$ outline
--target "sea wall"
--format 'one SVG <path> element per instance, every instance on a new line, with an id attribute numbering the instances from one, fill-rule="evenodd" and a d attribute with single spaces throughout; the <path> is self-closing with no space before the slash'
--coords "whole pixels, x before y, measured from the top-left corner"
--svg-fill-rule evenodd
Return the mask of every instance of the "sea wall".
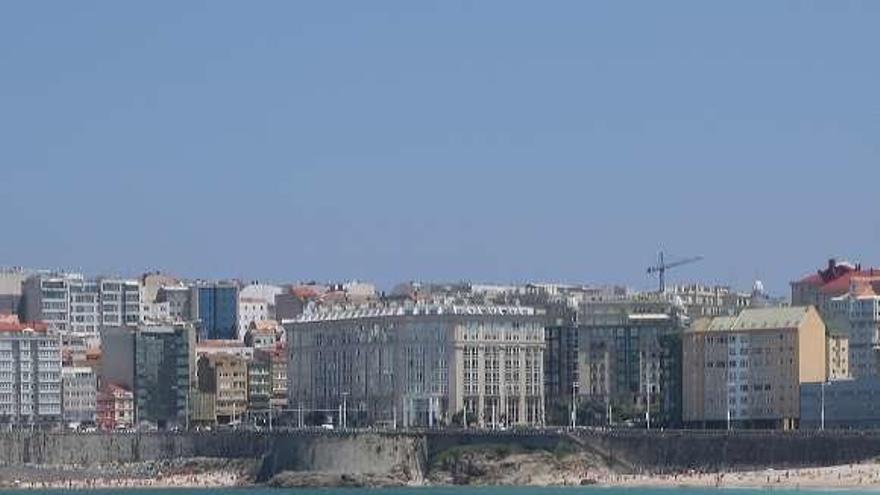
<path id="1" fill-rule="evenodd" d="M 853 463 L 880 456 L 880 432 L 790 432 L 596 431 L 585 430 L 574 433 L 563 431 L 524 432 L 466 432 L 462 431 L 395 433 L 286 432 L 273 434 L 229 431 L 193 433 L 147 433 L 135 434 L 0 432 L 0 465 L 30 464 L 86 467 L 167 459 L 199 457 L 257 460 L 261 467 L 257 477 L 264 480 L 282 471 L 295 471 L 345 474 L 384 475 L 393 472 L 415 481 L 424 477 L 435 459 L 451 449 L 463 446 L 509 446 L 524 450 L 539 450 L 562 453 L 583 450 L 604 461 L 606 465 L 622 472 L 656 472 L 693 469 L 705 471 L 820 466 Z"/>
<path id="2" fill-rule="evenodd" d="M 807 467 L 846 464 L 880 457 L 880 432 L 858 432 L 836 431 L 821 432 L 725 431 L 660 431 L 622 430 L 610 431 L 580 430 L 576 432 L 558 431 L 538 434 L 530 433 L 449 433 L 428 435 L 427 463 L 431 464 L 436 457 L 452 447 L 464 445 L 485 445 L 518 447 L 525 449 L 565 452 L 581 450 L 596 454 L 609 467 L 622 472 L 662 472 L 694 469 L 704 471 Z"/>
<path id="3" fill-rule="evenodd" d="M 423 468 L 425 438 L 420 435 L 397 434 L 292 432 L 274 434 L 230 431 L 183 434 L 175 433 L 50 433 L 18 431 L 0 433 L 0 465 L 18 465 L 27 464 L 87 467 L 168 459 L 204 457 L 212 458 L 260 460 L 261 469 L 256 478 L 264 480 L 281 471 L 306 471 L 336 474 L 385 474 L 396 471 L 402 472 L 414 480 L 420 480 Z"/>
<path id="4" fill-rule="evenodd" d="M 48 433 L 21 431 L 0 433 L 0 464 L 26 464 L 94 466 L 116 463 L 128 463 L 162 459 L 193 457 L 260 458 L 271 447 L 271 437 L 247 433 L 229 432 L 214 434 L 186 434 L 144 433 L 140 434 L 64 433 Z"/>
<path id="5" fill-rule="evenodd" d="M 422 480 L 426 471 L 425 436 L 413 434 L 383 434 L 359 433 L 347 435 L 324 435 L 320 436 L 278 435 L 264 458 L 262 468 L 256 479 L 263 481 L 282 471 L 299 471 L 318 472 L 326 474 L 367 475 L 386 475 L 393 474 L 408 481 L 417 482 Z"/>
<path id="6" fill-rule="evenodd" d="M 618 431 L 614 432 L 579 432 L 576 437 L 584 444 L 607 459 L 636 472 L 656 472 L 691 469 L 705 471 L 808 467 L 847 464 L 880 457 L 880 432 L 775 432 L 769 431 L 753 432 L 745 431 L 733 432 L 673 431 L 657 432 Z"/>

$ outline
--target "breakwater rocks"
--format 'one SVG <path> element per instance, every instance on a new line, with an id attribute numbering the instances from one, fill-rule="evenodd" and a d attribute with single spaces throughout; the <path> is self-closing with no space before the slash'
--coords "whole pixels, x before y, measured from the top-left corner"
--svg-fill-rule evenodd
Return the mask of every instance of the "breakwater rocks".
<path id="1" fill-rule="evenodd" d="M 431 432 L 317 432 L 313 431 L 265 432 L 226 431 L 191 433 L 56 433 L 9 431 L 0 433 L 0 468 L 34 467 L 65 472 L 77 470 L 113 472 L 111 468 L 180 459 L 195 459 L 197 464 L 212 460 L 237 461 L 237 466 L 251 466 L 236 479 L 279 486 L 373 486 L 439 484 L 555 484 L 586 483 L 609 474 L 742 471 L 768 468 L 785 469 L 849 464 L 880 457 L 880 432 L 733 432 L 653 431 L 546 430 L 514 432 L 439 431 Z"/>

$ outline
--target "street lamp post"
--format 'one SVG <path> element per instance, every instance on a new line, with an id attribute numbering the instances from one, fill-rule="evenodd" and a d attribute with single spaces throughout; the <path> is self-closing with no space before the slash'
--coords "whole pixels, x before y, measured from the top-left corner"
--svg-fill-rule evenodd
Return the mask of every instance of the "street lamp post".
<path id="1" fill-rule="evenodd" d="M 343 400 L 341 412 L 341 417 L 340 424 L 343 429 L 347 429 L 347 400 L 348 392 L 342 392 Z"/>
<path id="2" fill-rule="evenodd" d="M 646 361 L 646 429 L 649 430 L 651 429 L 651 391 L 650 370 L 649 366 Z"/>

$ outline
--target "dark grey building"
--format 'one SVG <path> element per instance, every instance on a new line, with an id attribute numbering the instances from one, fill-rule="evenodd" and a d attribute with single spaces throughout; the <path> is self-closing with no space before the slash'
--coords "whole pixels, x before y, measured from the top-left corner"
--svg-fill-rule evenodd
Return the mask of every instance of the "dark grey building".
<path id="1" fill-rule="evenodd" d="M 183 286 L 164 286 L 157 289 L 155 303 L 168 303 L 169 309 L 168 308 L 169 316 L 173 321 L 191 321 L 195 319 L 194 305 L 191 288 Z"/>
<path id="2" fill-rule="evenodd" d="M 20 268 L 0 268 L 0 313 L 15 314 L 20 314 L 24 308 L 21 307 L 22 299 L 22 285 L 31 272 Z"/>
<path id="3" fill-rule="evenodd" d="M 568 424 L 570 420 L 571 399 L 578 380 L 578 329 L 576 323 L 576 312 L 566 307 L 556 306 L 549 306 L 547 310 L 548 316 L 544 332 L 545 338 L 544 369 L 545 405 L 547 423 L 559 425 Z"/>
<path id="4" fill-rule="evenodd" d="M 291 319 L 295 318 L 303 313 L 306 303 L 301 297 L 293 293 L 288 290 L 281 294 L 277 294 L 274 300 L 276 319 L 280 322 L 286 319 Z"/>
<path id="5" fill-rule="evenodd" d="M 103 357 L 102 377 L 104 383 L 112 383 L 129 388 L 134 392 L 136 423 L 149 422 L 161 428 L 185 425 L 189 408 L 188 403 L 194 376 L 195 330 L 191 324 L 176 324 L 172 325 L 152 325 L 142 326 L 137 329 L 119 328 L 106 329 L 103 335 Z"/>
<path id="6" fill-rule="evenodd" d="M 593 411 L 607 411 L 597 415 L 608 421 L 607 410 L 611 409 L 611 419 L 644 421 L 649 410 L 652 424 L 659 426 L 675 426 L 681 423 L 682 391 L 682 333 L 688 322 L 681 306 L 670 296 L 663 294 L 640 294 L 631 296 L 613 297 L 583 302 L 578 313 L 578 401 L 587 401 Z"/>
<path id="7" fill-rule="evenodd" d="M 99 387 L 111 384 L 119 386 L 129 390 L 134 390 L 135 361 L 134 356 L 136 331 L 128 327 L 107 327 L 102 329 L 101 336 L 102 347 L 100 380 Z"/>
<path id="8" fill-rule="evenodd" d="M 820 383 L 807 383 L 801 385 L 800 396 L 800 429 L 808 430 L 821 429 L 823 405 L 824 404 L 825 429 L 880 429 L 880 377 L 865 377 L 859 379 L 828 382 L 824 384 Z"/>

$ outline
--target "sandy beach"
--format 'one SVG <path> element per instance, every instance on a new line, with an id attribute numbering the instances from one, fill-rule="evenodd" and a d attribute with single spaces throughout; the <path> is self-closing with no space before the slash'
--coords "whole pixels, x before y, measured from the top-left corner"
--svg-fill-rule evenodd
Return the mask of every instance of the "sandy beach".
<path id="1" fill-rule="evenodd" d="M 7 486 L 11 488 L 28 489 L 69 489 L 74 490 L 120 488 L 212 488 L 250 486 L 249 482 L 240 478 L 235 473 L 222 472 L 185 475 L 160 476 L 153 478 L 101 478 L 40 481 L 14 480 Z"/>
<path id="2" fill-rule="evenodd" d="M 499 486 L 574 486 L 669 488 L 679 487 L 789 489 L 880 489 L 880 463 L 873 461 L 856 464 L 825 467 L 789 469 L 770 469 L 716 473 L 687 472 L 670 474 L 618 474 L 586 462 L 578 455 L 555 461 L 549 456 L 511 455 L 498 465 L 497 471 L 468 479 L 464 485 Z M 252 476 L 252 466 L 242 463 L 233 464 L 201 459 L 196 464 L 192 461 L 110 467 L 102 469 L 50 468 L 36 466 L 0 467 L 0 487 L 16 489 L 74 489 L 139 488 L 212 488 L 256 486 Z M 433 477 L 420 480 L 303 472 L 289 473 L 287 483 L 270 483 L 269 486 L 448 486 L 462 483 L 448 477 Z"/>
<path id="3" fill-rule="evenodd" d="M 596 480 L 601 486 L 655 487 L 707 487 L 730 488 L 765 488 L 794 489 L 803 488 L 826 489 L 880 489 L 880 463 L 866 463 L 825 467 L 789 469 L 767 469 L 763 470 L 721 473 L 693 473 L 650 475 L 618 475 L 610 474 Z"/>
<path id="4" fill-rule="evenodd" d="M 34 465 L 0 466 L 0 487 L 10 489 L 91 489 L 118 488 L 211 488 L 249 486 L 253 485 L 251 474 L 254 468 L 254 461 L 243 461 L 197 458 L 115 465 L 87 468 L 75 466 L 46 466 Z"/>

